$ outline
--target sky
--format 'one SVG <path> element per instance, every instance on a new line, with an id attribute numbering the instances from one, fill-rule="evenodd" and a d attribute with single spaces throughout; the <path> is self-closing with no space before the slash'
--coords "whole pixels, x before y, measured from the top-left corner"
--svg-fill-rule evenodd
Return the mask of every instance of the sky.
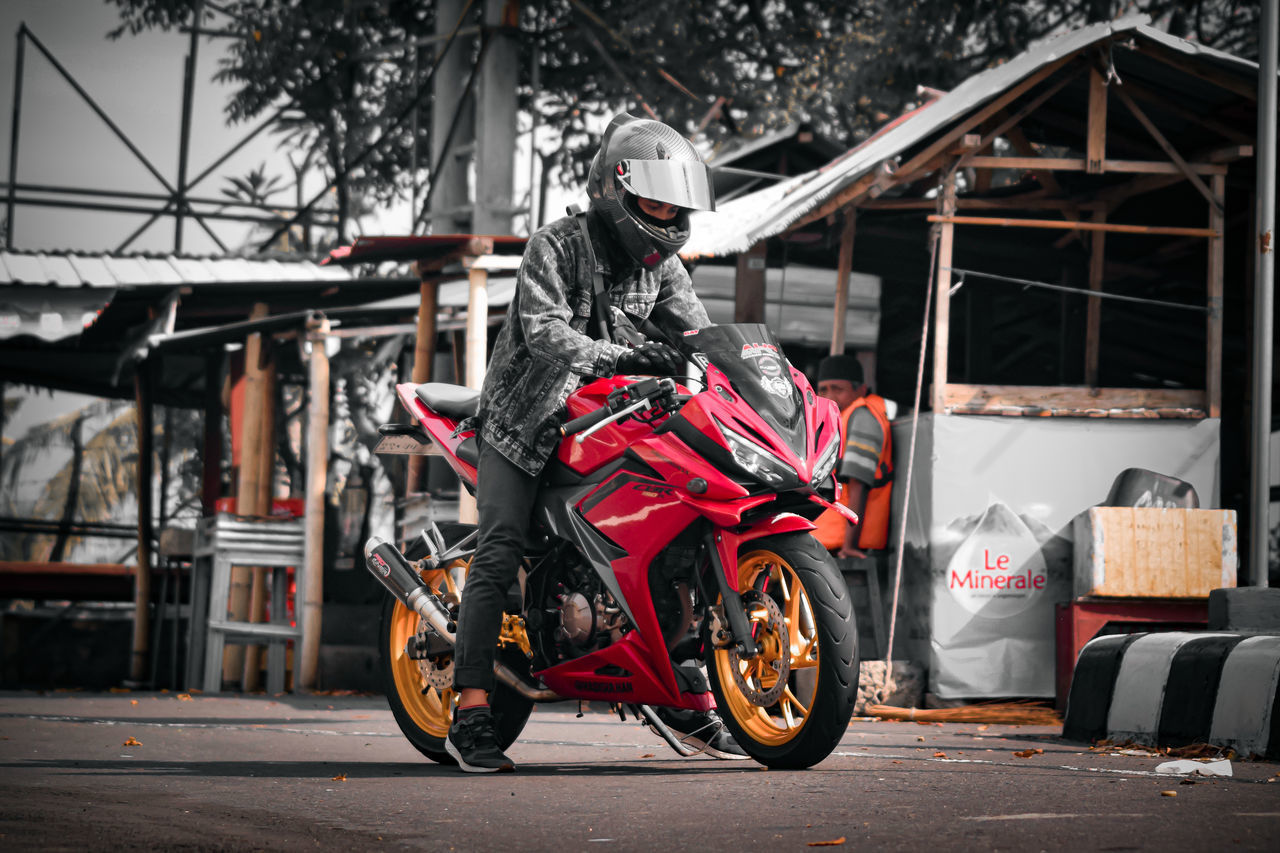
<path id="1" fill-rule="evenodd" d="M 22 22 L 69 72 L 172 186 L 177 181 L 184 59 L 189 39 L 180 33 L 151 32 L 110 41 L 105 34 L 117 24 L 117 9 L 102 0 L 5 0 L 0 3 L 0 115 L 9 120 L 0 136 L 0 149 L 6 181 L 9 164 L 17 30 Z M 163 193 L 165 188 L 94 113 L 30 41 L 24 50 L 16 182 L 21 183 Z M 89 213 L 60 208 L 19 206 L 15 214 L 15 248 L 25 249 L 113 250 L 147 218 L 136 214 Z M 229 90 L 210 82 L 226 41 L 204 38 L 199 49 L 188 175 L 194 177 L 244 136 L 253 126 L 226 127 L 222 109 Z M 241 176 L 265 161 L 269 170 L 287 174 L 288 166 L 269 135 L 265 133 L 194 189 L 201 196 L 218 196 L 228 175 Z M 174 244 L 172 219 L 158 221 L 129 248 L 169 252 Z M 185 229 L 184 252 L 198 254 L 217 252 L 217 246 L 194 224 Z M 244 227 L 234 223 L 215 223 L 212 227 L 229 247 L 244 239 Z"/>

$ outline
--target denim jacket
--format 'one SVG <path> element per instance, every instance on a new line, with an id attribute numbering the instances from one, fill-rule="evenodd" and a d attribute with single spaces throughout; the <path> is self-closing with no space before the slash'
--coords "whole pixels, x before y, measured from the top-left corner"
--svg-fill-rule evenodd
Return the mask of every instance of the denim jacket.
<path id="1" fill-rule="evenodd" d="M 503 326 L 497 337 L 484 380 L 478 414 L 482 439 L 530 474 L 538 474 L 557 447 L 565 402 L 569 394 L 587 379 L 614 374 L 617 358 L 626 351 L 620 344 L 591 338 L 593 290 L 588 258 L 581 232 L 573 217 L 564 217 L 538 230 L 528 241 L 517 275 L 516 288 Z M 693 292 L 691 280 L 677 256 L 650 270 L 621 260 L 601 241 L 602 224 L 590 223 L 595 250 L 615 317 L 619 309 L 638 319 L 649 318 L 674 341 L 682 332 L 710 325 L 706 310 Z"/>

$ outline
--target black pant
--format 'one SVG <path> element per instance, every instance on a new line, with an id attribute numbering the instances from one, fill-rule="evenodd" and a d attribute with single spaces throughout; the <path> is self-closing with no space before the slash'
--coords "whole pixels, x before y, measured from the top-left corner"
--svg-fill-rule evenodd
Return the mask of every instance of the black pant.
<path id="1" fill-rule="evenodd" d="M 508 593 L 517 577 L 539 479 L 510 461 L 491 445 L 480 442 L 476 498 L 479 518 L 477 547 L 465 583 L 457 629 L 453 680 L 455 689 L 476 688 L 492 691 L 495 685 L 493 669 L 503 610 Z"/>

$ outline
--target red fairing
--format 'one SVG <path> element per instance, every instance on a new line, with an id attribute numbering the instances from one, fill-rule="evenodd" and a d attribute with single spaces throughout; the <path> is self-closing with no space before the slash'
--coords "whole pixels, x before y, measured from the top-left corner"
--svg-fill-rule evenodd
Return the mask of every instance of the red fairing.
<path id="1" fill-rule="evenodd" d="M 615 702 L 672 706 L 706 711 L 716 707 L 711 693 L 696 694 L 678 691 L 665 649 L 659 651 L 661 659 L 658 666 L 654 666 L 654 652 L 644 642 L 638 633 L 633 631 L 606 648 L 577 659 L 567 661 L 535 674 L 550 688 L 562 696 Z M 607 666 L 618 667 L 629 675 L 602 675 L 597 672 Z"/>
<path id="2" fill-rule="evenodd" d="M 613 460 L 632 444 L 651 433 L 651 428 L 635 420 L 627 420 L 606 427 L 595 433 L 586 441 L 580 444 L 570 439 L 561 442 L 557 455 L 559 459 L 579 474 L 586 474 Z M 595 380 L 572 393 L 566 403 L 567 414 L 566 421 L 597 410 L 603 405 L 609 394 L 634 382 L 639 377 L 615 376 Z"/>

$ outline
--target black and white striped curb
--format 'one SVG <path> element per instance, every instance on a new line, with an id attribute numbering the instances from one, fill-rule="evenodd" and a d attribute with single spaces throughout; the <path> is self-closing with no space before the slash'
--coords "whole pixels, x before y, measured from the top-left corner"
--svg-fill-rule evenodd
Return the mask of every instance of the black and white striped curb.
<path id="1" fill-rule="evenodd" d="M 1081 651 L 1074 670 L 1063 731 L 1065 740 L 1090 741 L 1105 738 L 1116 742 L 1131 741 L 1141 745 L 1179 747 L 1198 742 L 1233 748 L 1242 757 L 1280 758 L 1280 636 L 1222 632 L 1169 632 L 1103 636 L 1090 641 Z"/>

